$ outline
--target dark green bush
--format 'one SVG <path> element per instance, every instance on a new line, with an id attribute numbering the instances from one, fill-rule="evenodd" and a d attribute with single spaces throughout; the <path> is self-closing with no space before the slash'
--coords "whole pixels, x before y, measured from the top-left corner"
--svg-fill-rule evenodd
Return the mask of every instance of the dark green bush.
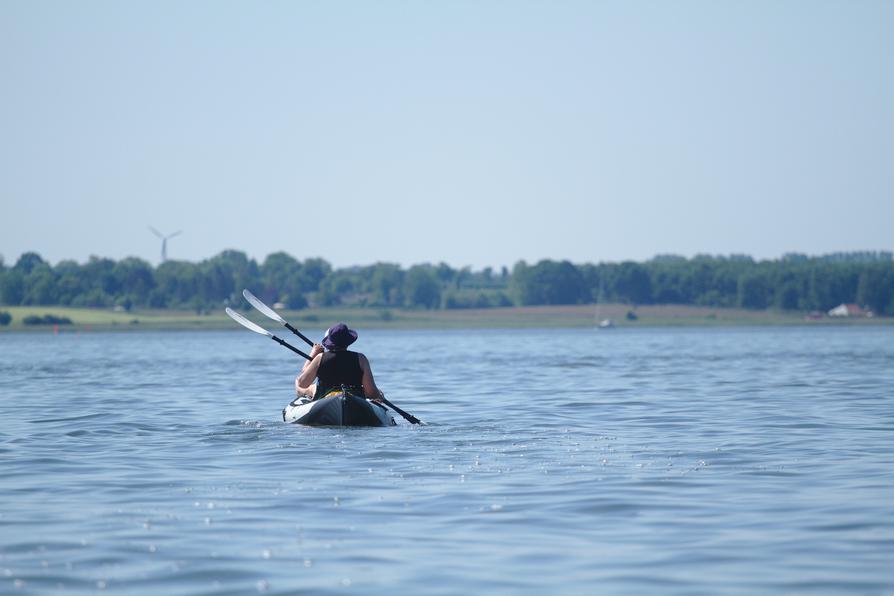
<path id="1" fill-rule="evenodd" d="M 43 316 L 31 315 L 24 317 L 23 322 L 24 325 L 32 326 L 39 325 L 69 325 L 73 322 L 67 317 L 60 317 L 49 314 Z"/>

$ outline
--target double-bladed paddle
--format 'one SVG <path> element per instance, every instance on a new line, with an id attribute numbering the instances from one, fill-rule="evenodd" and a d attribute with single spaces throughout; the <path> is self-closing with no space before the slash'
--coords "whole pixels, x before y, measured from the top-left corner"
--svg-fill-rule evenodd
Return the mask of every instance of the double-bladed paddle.
<path id="1" fill-rule="evenodd" d="M 244 288 L 243 295 L 249 303 L 264 315 L 282 324 L 309 345 L 314 346 L 313 342 L 286 321 L 276 312 L 261 301 L 248 290 Z M 225 312 L 238 323 L 253 331 L 270 337 L 275 341 L 297 353 L 310 361 L 310 356 L 294 347 L 227 307 Z M 407 420 L 413 424 L 426 425 L 423 421 L 397 407 L 384 397 L 379 397 L 381 401 Z"/>

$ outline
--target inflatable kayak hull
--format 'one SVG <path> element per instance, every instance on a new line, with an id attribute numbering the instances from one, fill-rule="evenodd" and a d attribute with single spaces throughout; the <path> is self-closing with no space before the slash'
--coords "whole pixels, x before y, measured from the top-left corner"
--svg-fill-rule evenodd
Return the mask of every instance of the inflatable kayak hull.
<path id="1" fill-rule="evenodd" d="M 348 393 L 338 392 L 320 399 L 311 401 L 302 397 L 292 401 L 283 409 L 283 418 L 284 422 L 313 426 L 369 427 L 392 426 L 396 424 L 389 411 L 384 407 L 369 400 Z"/>

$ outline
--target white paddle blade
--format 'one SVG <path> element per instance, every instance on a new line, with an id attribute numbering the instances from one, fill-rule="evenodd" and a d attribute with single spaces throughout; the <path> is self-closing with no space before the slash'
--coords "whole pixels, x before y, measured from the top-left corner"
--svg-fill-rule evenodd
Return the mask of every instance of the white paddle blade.
<path id="1" fill-rule="evenodd" d="M 266 316 L 282 324 L 285 324 L 285 320 L 272 309 L 262 302 L 248 290 L 244 288 L 243 295 L 250 304 Z"/>
<path id="2" fill-rule="evenodd" d="M 254 332 L 271 337 L 274 335 L 258 325 L 250 321 L 240 314 L 228 307 L 224 310 L 232 319 L 241 325 Z"/>

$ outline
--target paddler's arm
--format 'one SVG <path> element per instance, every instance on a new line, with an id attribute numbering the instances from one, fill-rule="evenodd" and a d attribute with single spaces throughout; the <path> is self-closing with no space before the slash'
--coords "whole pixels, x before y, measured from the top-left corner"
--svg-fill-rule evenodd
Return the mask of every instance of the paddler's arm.
<path id="1" fill-rule="evenodd" d="M 359 353 L 359 363 L 363 372 L 362 381 L 364 395 L 369 398 L 376 399 L 384 397 L 383 393 L 377 386 L 374 380 L 369 362 L 365 355 Z"/>
<path id="2" fill-rule="evenodd" d="M 297 393 L 304 393 L 304 390 L 310 387 L 316 378 L 324 349 L 320 344 L 314 344 L 310 352 L 311 360 L 306 361 L 300 373 L 296 378 L 295 384 Z"/>

